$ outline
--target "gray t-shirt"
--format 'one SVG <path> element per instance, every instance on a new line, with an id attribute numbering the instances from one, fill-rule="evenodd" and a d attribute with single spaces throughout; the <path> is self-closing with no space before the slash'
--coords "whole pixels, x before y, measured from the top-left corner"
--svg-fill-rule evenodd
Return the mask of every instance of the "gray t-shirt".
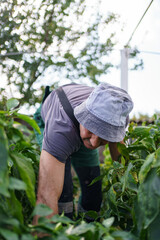
<path id="1" fill-rule="evenodd" d="M 79 150 L 81 145 L 81 141 L 78 132 L 76 128 L 64 110 L 54 89 L 47 98 L 43 104 L 41 112 L 42 118 L 45 124 L 44 135 L 43 140 L 42 149 L 46 151 L 62 162 L 66 162 L 67 158 L 73 153 Z M 90 94 L 94 88 L 83 85 L 75 84 L 77 85 L 69 85 L 62 87 L 67 97 L 70 102 L 73 109 L 87 99 Z"/>

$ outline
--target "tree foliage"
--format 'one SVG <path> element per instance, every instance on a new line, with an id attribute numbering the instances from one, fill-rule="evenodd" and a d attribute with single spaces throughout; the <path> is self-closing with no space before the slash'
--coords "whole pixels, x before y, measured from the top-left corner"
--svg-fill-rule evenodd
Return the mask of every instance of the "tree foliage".
<path id="1" fill-rule="evenodd" d="M 12 92 L 12 97 L 15 97 L 15 91 L 20 92 L 19 96 L 21 104 L 27 102 L 32 105 L 40 101 L 43 86 L 47 84 L 50 79 L 51 85 L 63 78 L 67 78 L 71 81 L 79 81 L 86 78 L 91 80 L 94 84 L 98 83 L 100 75 L 107 73 L 112 64 L 109 62 L 107 57 L 115 44 L 115 32 L 110 31 L 106 31 L 109 25 L 115 24 L 117 20 L 117 16 L 111 13 L 104 17 L 98 11 L 98 2 L 94 9 L 89 11 L 85 0 L 66 0 L 62 1 L 52 0 L 14 0 L 6 1 L 2 0 L 0 11 L 0 23 L 2 27 L 0 29 L 0 43 L 1 61 L 0 63 L 2 72 L 7 76 L 7 82 Z M 102 38 L 100 32 L 104 33 Z"/>

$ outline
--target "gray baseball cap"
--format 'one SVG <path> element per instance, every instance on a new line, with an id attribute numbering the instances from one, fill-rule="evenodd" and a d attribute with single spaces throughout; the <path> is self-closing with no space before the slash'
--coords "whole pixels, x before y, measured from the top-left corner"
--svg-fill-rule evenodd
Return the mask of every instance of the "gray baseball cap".
<path id="1" fill-rule="evenodd" d="M 86 101 L 74 108 L 74 114 L 79 123 L 84 126 L 88 130 L 101 138 L 110 142 L 118 142 L 122 141 L 125 135 L 125 129 L 127 125 L 127 119 L 130 113 L 133 108 L 133 103 L 131 98 L 128 93 L 124 90 L 120 88 L 107 83 L 101 83 L 94 89 Z"/>

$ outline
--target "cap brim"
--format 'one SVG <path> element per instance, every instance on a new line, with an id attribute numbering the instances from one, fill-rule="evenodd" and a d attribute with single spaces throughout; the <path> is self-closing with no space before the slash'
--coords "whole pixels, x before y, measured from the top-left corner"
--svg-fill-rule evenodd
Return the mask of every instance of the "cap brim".
<path id="1" fill-rule="evenodd" d="M 112 142 L 119 142 L 123 140 L 125 135 L 125 127 L 114 126 L 100 119 L 94 115 L 89 112 L 86 106 L 86 102 L 84 102 L 78 106 L 74 109 L 74 114 L 79 123 L 83 125 L 84 127 L 97 136 L 107 141 Z"/>

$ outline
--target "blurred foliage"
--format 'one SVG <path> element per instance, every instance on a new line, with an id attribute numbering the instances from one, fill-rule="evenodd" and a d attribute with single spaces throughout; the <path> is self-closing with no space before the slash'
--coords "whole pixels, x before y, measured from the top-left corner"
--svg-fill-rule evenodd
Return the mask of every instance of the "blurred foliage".
<path id="1" fill-rule="evenodd" d="M 150 115 L 150 116 L 147 114 L 143 114 L 139 113 L 138 115 L 133 115 L 131 119 L 130 118 L 131 123 L 132 121 L 137 123 L 138 124 L 142 124 L 144 125 L 154 122 L 155 118 L 155 116 L 159 116 L 160 118 L 160 112 L 155 112 L 155 113 L 154 115 Z"/>
<path id="2" fill-rule="evenodd" d="M 65 1 L 49 0 L 40 0 L 42 1 L 33 0 L 29 1 L 25 0 L 14 0 L 6 1 L 2 0 L 0 10 L 0 22 L 1 26 L 0 33 L 0 46 L 1 60 L 0 62 L 2 73 L 7 76 L 7 83 L 11 90 L 12 97 L 17 97 L 15 95 L 18 91 L 20 104 L 27 102 L 30 106 L 41 101 L 42 93 L 47 82 L 50 76 L 53 87 L 57 80 L 56 76 L 58 75 L 59 79 L 67 78 L 71 81 L 79 81 L 86 78 L 96 85 L 99 81 L 99 76 L 107 73 L 112 65 L 108 60 L 107 56 L 111 51 L 116 43 L 114 31 L 106 31 L 109 25 L 111 26 L 117 22 L 118 18 L 115 14 L 110 13 L 104 17 L 98 11 L 98 3 L 91 17 L 86 6 L 85 0 L 69 0 Z M 103 41 L 100 35 L 100 30 L 108 34 L 103 34 Z"/>
<path id="3" fill-rule="evenodd" d="M 5 220 L 7 225 L 7 219 L 14 217 L 22 223 L 31 221 L 31 217 L 29 218 L 33 209 L 36 200 L 36 196 L 35 192 L 37 184 L 39 163 L 39 156 L 40 152 L 37 144 L 35 140 L 34 132 L 27 127 L 27 123 L 33 128 L 40 133 L 40 130 L 35 121 L 31 118 L 25 115 L 18 113 L 19 100 L 12 98 L 11 99 L 3 101 L 0 105 L 4 104 L 4 110 L 0 110 L 0 166 L 0 224 L 1 228 L 5 222 Z M 26 124 L 21 124 L 19 120 L 23 120 Z M 12 235 L 10 239 L 12 239 Z"/>
<path id="4" fill-rule="evenodd" d="M 139 51 L 136 46 L 134 49 L 130 50 L 130 52 L 129 56 L 130 60 L 134 60 L 135 61 L 130 61 L 131 63 L 130 70 L 137 70 L 141 69 L 140 70 L 144 68 L 144 64 L 143 60 L 139 57 L 140 52 Z"/>

